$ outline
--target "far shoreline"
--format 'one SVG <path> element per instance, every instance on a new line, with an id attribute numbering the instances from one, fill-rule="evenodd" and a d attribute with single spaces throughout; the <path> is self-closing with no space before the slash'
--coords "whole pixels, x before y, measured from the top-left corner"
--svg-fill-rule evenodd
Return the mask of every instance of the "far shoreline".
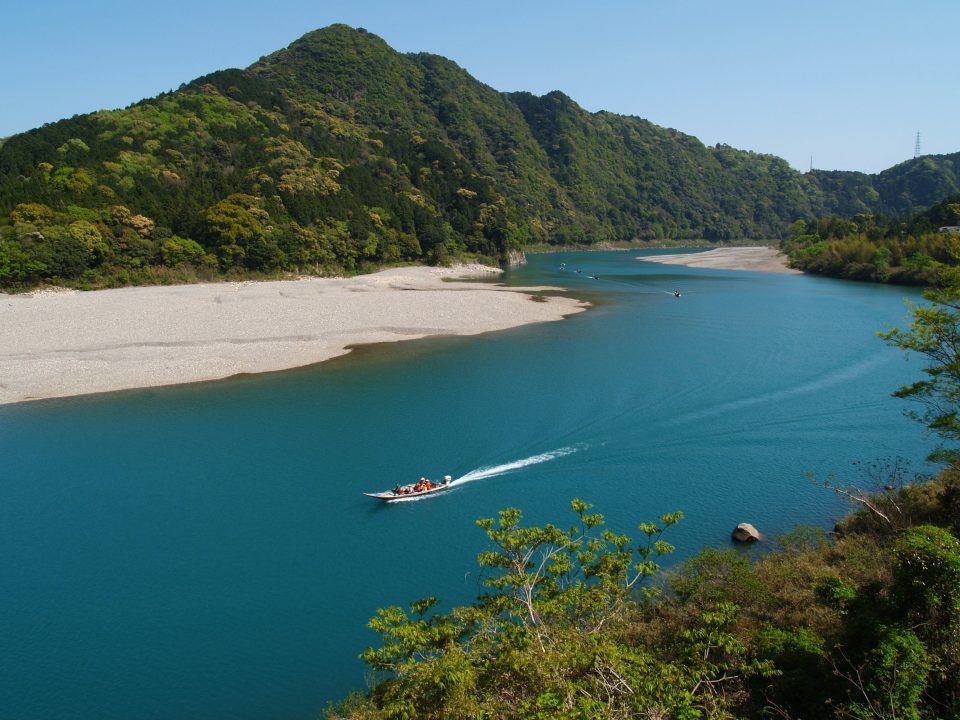
<path id="1" fill-rule="evenodd" d="M 634 258 L 640 261 L 671 265 L 679 265 L 688 267 L 701 268 L 800 275 L 802 271 L 789 267 L 787 257 L 777 249 L 767 246 L 731 246 L 690 253 L 641 256 Z"/>
<path id="2" fill-rule="evenodd" d="M 94 291 L 45 290 L 15 295 L 0 295 L 0 404 L 219 380 L 230 377 L 305 367 L 347 354 L 356 346 L 448 335 L 474 335 L 536 323 L 560 320 L 589 308 L 589 303 L 559 294 L 567 291 L 556 287 L 509 287 L 499 283 L 457 282 L 497 276 L 503 271 L 478 264 L 450 268 L 404 267 L 348 278 L 310 278 L 295 280 L 205 283 L 171 286 L 146 286 Z"/>
<path id="3" fill-rule="evenodd" d="M 703 244 L 677 243 L 652 243 L 641 246 L 637 243 L 599 243 L 587 246 L 567 245 L 536 245 L 524 250 L 525 254 L 616 252 L 628 253 L 633 252 L 668 251 L 659 255 L 639 255 L 634 259 L 664 264 L 706 268 L 758 272 L 773 272 L 783 274 L 804 274 L 803 271 L 789 267 L 787 257 L 772 245 L 740 244 L 719 246 L 705 241 Z"/>

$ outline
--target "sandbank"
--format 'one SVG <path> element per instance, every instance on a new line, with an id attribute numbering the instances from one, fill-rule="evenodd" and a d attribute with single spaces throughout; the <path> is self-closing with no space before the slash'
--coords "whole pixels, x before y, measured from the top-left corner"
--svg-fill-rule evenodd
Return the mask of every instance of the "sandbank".
<path id="1" fill-rule="evenodd" d="M 768 247 L 723 247 L 696 253 L 642 256 L 636 259 L 648 262 L 704 268 L 769 272 L 789 274 L 802 274 L 801 271 L 787 267 L 787 257 L 774 248 Z"/>
<path id="2" fill-rule="evenodd" d="M 215 283 L 161 287 L 136 287 L 86 292 L 64 290 L 0 296 L 0 403 L 219 379 L 237 374 L 273 371 L 317 363 L 349 352 L 350 346 L 444 335 L 472 335 L 533 323 L 557 320 L 585 309 L 587 304 L 569 297 L 549 296 L 538 302 L 528 293 L 557 288 L 510 288 L 494 283 L 458 282 L 449 279 L 494 275 L 497 269 L 474 265 L 451 268 L 407 267 L 349 278 L 320 278 L 259 282 Z"/>

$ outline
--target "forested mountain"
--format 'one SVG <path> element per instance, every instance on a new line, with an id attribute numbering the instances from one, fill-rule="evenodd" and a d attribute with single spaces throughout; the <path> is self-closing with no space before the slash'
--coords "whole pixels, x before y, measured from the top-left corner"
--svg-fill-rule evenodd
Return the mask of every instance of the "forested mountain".
<path id="1" fill-rule="evenodd" d="M 853 172 L 813 170 L 812 174 L 822 191 L 818 214 L 850 216 L 860 213 L 879 214 L 902 217 L 917 213 L 952 195 L 960 194 L 960 153 L 938 156 L 925 156 L 901 163 L 876 175 Z"/>
<path id="2" fill-rule="evenodd" d="M 693 137 L 632 117 L 587 112 L 559 91 L 538 98 L 527 93 L 499 94 L 445 58 L 427 54 L 399 54 L 371 33 L 338 25 L 313 32 L 247 68 L 216 72 L 122 110 L 96 112 L 43 126 L 0 142 L 0 286 L 29 285 L 47 279 L 89 286 L 185 280 L 228 273 L 271 271 L 347 272 L 398 261 L 443 262 L 452 256 L 478 256 L 496 261 L 528 242 L 583 242 L 781 237 L 796 218 L 863 212 L 910 213 L 958 190 L 960 155 L 921 158 L 873 176 L 856 173 L 797 173 L 782 159 L 721 146 L 709 149 Z"/>

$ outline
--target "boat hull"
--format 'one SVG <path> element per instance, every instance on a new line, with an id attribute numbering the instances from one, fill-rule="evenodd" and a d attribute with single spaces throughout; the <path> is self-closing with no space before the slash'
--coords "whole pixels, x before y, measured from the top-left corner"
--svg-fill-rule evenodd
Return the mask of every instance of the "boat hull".
<path id="1" fill-rule="evenodd" d="M 368 497 L 387 502 L 392 501 L 404 500 L 434 494 L 449 489 L 452 484 L 446 483 L 426 490 L 404 494 L 396 494 L 392 491 L 387 491 L 375 493 L 370 493 L 364 492 L 363 494 Z"/>

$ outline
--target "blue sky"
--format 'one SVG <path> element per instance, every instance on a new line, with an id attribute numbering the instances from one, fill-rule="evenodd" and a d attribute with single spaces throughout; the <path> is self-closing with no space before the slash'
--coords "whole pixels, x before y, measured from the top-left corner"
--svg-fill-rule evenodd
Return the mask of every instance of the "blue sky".
<path id="1" fill-rule="evenodd" d="M 564 91 L 588 111 L 605 110 L 637 116 L 696 136 L 702 141 L 782 156 L 798 169 L 819 168 L 876 172 L 913 157 L 916 133 L 920 131 L 922 154 L 960 152 L 960 95 L 957 91 L 956 29 L 960 26 L 960 3 L 955 0 L 671 0 L 595 1 L 489 0 L 477 3 L 368 0 L 185 1 L 153 2 L 14 0 L 0 16 L 0 138 L 74 114 L 126 105 L 220 68 L 244 67 L 311 30 L 337 22 L 367 28 L 401 52 L 430 52 L 448 57 L 497 90 Z"/>

